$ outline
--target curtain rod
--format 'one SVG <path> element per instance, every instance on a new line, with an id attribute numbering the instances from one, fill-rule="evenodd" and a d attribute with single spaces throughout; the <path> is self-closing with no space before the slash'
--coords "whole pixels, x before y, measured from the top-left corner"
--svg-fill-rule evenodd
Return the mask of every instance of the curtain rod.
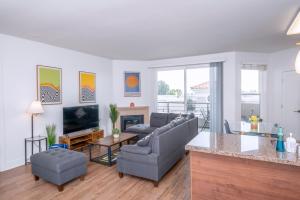
<path id="1" fill-rule="evenodd" d="M 148 67 L 149 69 L 153 69 L 166 68 L 181 67 L 191 66 L 200 65 L 208 65 L 215 62 L 223 62 L 224 64 L 225 60 L 223 60 L 221 61 L 208 62 L 204 63 L 205 62 L 201 63 L 195 63 L 185 64 L 175 65 L 171 65 L 167 66 L 169 65 L 164 66 L 152 67 Z"/>

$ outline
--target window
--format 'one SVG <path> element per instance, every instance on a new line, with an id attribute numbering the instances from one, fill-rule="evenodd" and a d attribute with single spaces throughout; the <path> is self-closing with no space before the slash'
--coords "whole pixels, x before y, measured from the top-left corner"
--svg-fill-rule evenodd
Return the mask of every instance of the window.
<path id="1" fill-rule="evenodd" d="M 260 103 L 261 99 L 260 90 L 260 75 L 261 71 L 260 70 L 252 69 L 242 69 L 241 72 L 241 119 L 244 121 L 248 121 L 248 120 L 251 115 L 255 115 L 259 117 L 261 113 L 260 112 Z"/>

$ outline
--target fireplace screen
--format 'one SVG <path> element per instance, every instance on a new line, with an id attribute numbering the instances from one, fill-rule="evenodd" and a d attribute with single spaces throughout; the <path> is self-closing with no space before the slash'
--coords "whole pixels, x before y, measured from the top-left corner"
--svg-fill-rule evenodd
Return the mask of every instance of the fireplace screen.
<path id="1" fill-rule="evenodd" d="M 126 132 L 126 129 L 131 126 L 138 124 L 143 124 L 144 122 L 144 116 L 142 115 L 129 115 L 127 116 L 121 116 L 121 132 Z"/>

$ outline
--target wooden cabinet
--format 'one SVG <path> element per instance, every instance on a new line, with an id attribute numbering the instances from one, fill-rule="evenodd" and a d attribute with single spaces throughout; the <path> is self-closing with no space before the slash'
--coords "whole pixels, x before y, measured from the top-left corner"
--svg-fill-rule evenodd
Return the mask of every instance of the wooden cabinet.
<path id="1" fill-rule="evenodd" d="M 209 199 L 220 200 L 224 199 L 229 200 L 284 200 L 300 200 L 300 167 L 286 164 L 282 164 L 262 161 L 247 159 L 209 153 L 196 152 L 192 151 L 190 155 L 191 191 L 192 199 Z"/>
<path id="2" fill-rule="evenodd" d="M 103 137 L 104 135 L 104 131 L 102 130 L 98 130 L 100 131 L 90 132 L 83 132 L 65 135 L 59 137 L 59 143 L 62 144 L 67 144 L 69 148 L 69 149 L 74 150 L 82 150 L 82 149 L 87 147 L 89 142 L 93 142 Z"/>

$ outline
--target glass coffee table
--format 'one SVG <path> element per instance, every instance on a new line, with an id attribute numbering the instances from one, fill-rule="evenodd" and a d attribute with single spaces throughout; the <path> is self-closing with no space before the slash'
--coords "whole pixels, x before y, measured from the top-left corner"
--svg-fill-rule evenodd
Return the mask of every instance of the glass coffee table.
<path id="1" fill-rule="evenodd" d="M 127 133 L 121 133 L 119 137 L 120 138 L 115 139 L 112 135 L 101 138 L 98 140 L 93 142 L 89 142 L 89 153 L 90 161 L 102 164 L 109 166 L 111 166 L 116 163 L 117 157 L 117 155 L 121 146 L 123 142 L 125 142 L 129 145 L 129 142 L 134 140 L 135 141 L 137 140 L 138 136 L 137 134 Z M 93 157 L 92 152 L 92 148 L 96 146 L 103 147 L 107 147 L 107 153 L 104 154 L 99 156 Z M 118 146 L 114 149 L 111 148 L 115 146 Z"/>

